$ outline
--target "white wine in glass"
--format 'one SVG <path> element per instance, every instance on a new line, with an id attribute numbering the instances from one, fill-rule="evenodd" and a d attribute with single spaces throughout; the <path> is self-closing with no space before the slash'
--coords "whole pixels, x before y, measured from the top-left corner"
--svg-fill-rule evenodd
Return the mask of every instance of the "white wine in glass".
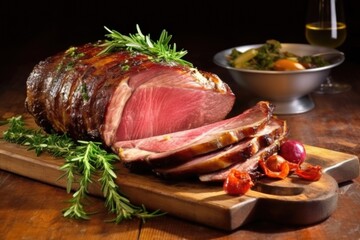
<path id="1" fill-rule="evenodd" d="M 308 0 L 308 10 L 305 31 L 305 35 L 307 40 L 310 44 L 315 45 L 333 48 L 336 48 L 340 46 L 345 42 L 347 35 L 347 27 L 345 21 L 345 17 L 342 0 Z M 332 93 L 339 93 L 347 91 L 351 89 L 351 85 L 345 84 L 335 83 L 331 76 L 328 76 L 325 82 L 321 84 L 320 88 L 314 92 L 323 94 Z"/>
<path id="2" fill-rule="evenodd" d="M 336 26 L 332 26 L 329 24 L 321 24 L 318 22 L 314 22 L 316 23 L 308 23 L 306 26 L 306 38 L 309 43 L 313 45 L 325 46 L 327 47 L 336 48 L 342 45 L 345 41 L 347 33 L 346 26 L 346 24 L 342 22 L 338 22 L 337 21 Z"/>

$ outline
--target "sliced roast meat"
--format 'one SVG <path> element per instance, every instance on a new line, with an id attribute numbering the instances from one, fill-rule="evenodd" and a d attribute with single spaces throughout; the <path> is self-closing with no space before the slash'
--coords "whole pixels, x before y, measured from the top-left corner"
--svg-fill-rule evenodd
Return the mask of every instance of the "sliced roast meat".
<path id="1" fill-rule="evenodd" d="M 262 149 L 257 153 L 244 161 L 235 164 L 230 166 L 227 168 L 217 171 L 205 174 L 199 176 L 200 181 L 206 182 L 219 181 L 224 181 L 232 169 L 236 169 L 243 172 L 247 172 L 249 173 L 253 172 L 257 169 L 258 165 L 258 161 L 261 159 L 265 159 L 274 154 L 277 153 L 280 148 L 281 143 L 285 136 L 283 134 L 279 139 L 275 140 L 271 145 Z"/>
<path id="2" fill-rule="evenodd" d="M 115 151 L 118 151 L 121 160 L 129 164 L 139 162 L 145 163 L 155 167 L 158 166 L 169 166 L 178 164 L 184 162 L 189 161 L 192 157 L 200 155 L 219 149 L 237 142 L 255 133 L 265 127 L 272 115 L 273 107 L 269 102 L 261 101 L 251 108 L 239 115 L 232 118 L 189 130 L 142 139 L 116 142 L 113 146 Z"/>
<path id="3" fill-rule="evenodd" d="M 67 134 L 76 139 L 93 139 L 102 140 L 106 145 L 111 146 L 113 142 L 144 138 L 180 131 L 201 126 L 223 120 L 232 109 L 235 97 L 230 88 L 214 74 L 204 72 L 174 63 L 153 62 L 149 56 L 132 52 L 122 51 L 106 54 L 98 54 L 104 49 L 98 44 L 87 44 L 83 46 L 70 48 L 37 64 L 27 80 L 27 91 L 26 106 L 28 110 L 34 117 L 37 124 L 49 132 L 53 131 Z"/>
<path id="4" fill-rule="evenodd" d="M 169 168 L 158 168 L 153 170 L 158 174 L 167 178 L 182 178 L 186 176 L 192 176 L 216 171 L 227 167 L 238 162 L 243 162 L 255 154 L 261 149 L 268 146 L 285 133 L 287 132 L 286 122 L 278 119 L 273 118 L 267 126 L 254 135 L 250 136 L 235 144 L 217 151 L 191 159 L 191 160 L 183 164 Z"/>
<path id="5" fill-rule="evenodd" d="M 258 160 L 274 154 L 278 150 L 281 140 L 287 133 L 285 121 L 275 120 L 272 115 L 274 106 L 265 101 L 258 102 L 256 105 L 235 117 L 225 119 L 233 107 L 235 96 L 229 87 L 217 75 L 175 63 L 155 62 L 152 57 L 135 52 L 123 51 L 102 54 L 104 47 L 97 43 L 71 48 L 46 59 L 35 66 L 27 81 L 27 94 L 25 105 L 28 111 L 34 118 L 36 123 L 47 132 L 65 133 L 74 139 L 91 140 L 99 140 L 116 152 L 125 164 L 144 166 L 154 169 L 161 175 L 182 176 L 189 174 L 201 174 L 200 181 L 223 181 L 232 167 L 247 171 L 256 169 Z"/>

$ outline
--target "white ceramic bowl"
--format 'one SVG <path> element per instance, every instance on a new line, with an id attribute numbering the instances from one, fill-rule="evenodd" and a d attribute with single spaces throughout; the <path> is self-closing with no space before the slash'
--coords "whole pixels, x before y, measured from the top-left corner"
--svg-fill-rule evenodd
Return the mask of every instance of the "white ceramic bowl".
<path id="1" fill-rule="evenodd" d="M 271 102 L 275 105 L 275 114 L 293 114 L 306 112 L 314 108 L 314 104 L 308 94 L 317 89 L 330 73 L 332 68 L 342 63 L 345 58 L 343 53 L 335 49 L 310 45 L 308 44 L 282 43 L 281 51 L 287 51 L 302 56 L 326 53 L 323 57 L 331 64 L 323 67 L 310 69 L 291 71 L 281 71 L 259 70 L 242 69 L 231 67 L 226 60 L 226 56 L 229 55 L 234 48 L 242 52 L 252 48 L 258 48 L 264 44 L 258 44 L 234 47 L 218 52 L 213 59 L 215 64 L 227 69 L 235 81 L 242 87 L 250 91 L 256 95 L 262 100 L 267 100 Z"/>

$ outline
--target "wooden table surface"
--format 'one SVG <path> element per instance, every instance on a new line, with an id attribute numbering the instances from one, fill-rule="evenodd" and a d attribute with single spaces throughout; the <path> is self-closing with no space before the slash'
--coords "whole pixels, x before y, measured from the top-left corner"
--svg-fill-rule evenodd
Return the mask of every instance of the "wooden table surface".
<path id="1" fill-rule="evenodd" d="M 0 170 L 0 239 L 171 239 L 308 239 L 360 239 L 360 177 L 351 181 L 340 184 L 338 206 L 336 210 L 331 217 L 320 223 L 310 226 L 290 226 L 280 225 L 270 222 L 256 222 L 245 225 L 234 231 L 228 232 L 215 229 L 187 221 L 168 215 L 148 220 L 145 224 L 137 219 L 123 222 L 117 225 L 104 222 L 109 216 L 103 206 L 104 202 L 101 198 L 90 197 L 89 204 L 92 209 L 99 212 L 88 221 L 80 221 L 67 219 L 62 217 L 61 211 L 66 205 L 66 201 L 69 197 L 65 190 L 8 172 Z M 333 71 L 334 78 L 352 84 L 352 90 L 348 92 L 334 95 L 323 95 L 311 94 L 316 106 L 311 112 L 295 115 L 284 115 L 279 117 L 287 120 L 290 127 L 290 138 L 297 139 L 309 145 L 330 149 L 355 155 L 360 158 L 360 64 L 349 61 L 344 63 Z M 0 116 L 5 117 L 24 113 L 25 81 L 35 62 L 29 61 L 21 65 L 12 64 L 2 75 L 0 91 Z M 231 83 L 229 75 L 211 63 L 207 55 L 202 56 L 200 52 L 192 55 L 196 62 L 207 61 L 201 67 L 218 74 L 221 78 L 229 83 L 237 95 L 237 102 L 234 109 L 240 111 L 246 108 L 252 96 Z"/>

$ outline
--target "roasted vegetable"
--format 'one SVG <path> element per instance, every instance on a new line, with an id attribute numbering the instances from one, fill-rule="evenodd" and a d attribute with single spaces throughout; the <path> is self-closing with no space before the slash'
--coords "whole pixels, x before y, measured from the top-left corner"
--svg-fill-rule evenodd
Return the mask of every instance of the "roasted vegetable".
<path id="1" fill-rule="evenodd" d="M 239 68 L 246 67 L 249 61 L 255 57 L 258 53 L 258 50 L 254 49 L 250 49 L 245 52 L 239 55 L 237 51 L 233 52 L 238 55 L 235 59 L 234 58 L 233 65 L 237 68 Z"/>
<path id="2" fill-rule="evenodd" d="M 314 165 L 316 166 L 306 163 L 304 164 L 303 164 L 296 169 L 295 174 L 299 176 L 300 178 L 305 179 L 311 181 L 316 181 L 320 179 L 322 175 L 322 170 L 321 166 L 317 165 Z"/>
<path id="3" fill-rule="evenodd" d="M 278 59 L 278 60 L 274 62 L 274 70 L 279 71 L 287 71 L 300 70 L 304 70 L 305 68 L 303 65 L 296 61 L 288 59 Z"/>
<path id="4" fill-rule="evenodd" d="M 264 161 L 263 159 L 259 159 L 259 165 L 264 172 L 267 177 L 274 178 L 285 179 L 288 175 L 290 171 L 290 168 L 288 163 L 285 159 L 278 155 L 272 155 Z"/>
<path id="5" fill-rule="evenodd" d="M 235 169 L 232 169 L 225 181 L 224 180 L 223 188 L 226 193 L 230 195 L 238 195 L 245 194 L 254 184 L 248 172 L 241 172 Z"/>
<path id="6" fill-rule="evenodd" d="M 268 40 L 265 44 L 258 48 L 249 49 L 245 52 L 241 52 L 236 49 L 233 49 L 230 55 L 227 56 L 227 59 L 230 66 L 237 68 L 260 70 L 292 71 L 293 70 L 302 70 L 310 68 L 314 68 L 324 66 L 328 64 L 325 60 L 318 56 L 299 56 L 293 53 L 285 51 L 281 53 L 281 43 L 276 40 Z"/>

